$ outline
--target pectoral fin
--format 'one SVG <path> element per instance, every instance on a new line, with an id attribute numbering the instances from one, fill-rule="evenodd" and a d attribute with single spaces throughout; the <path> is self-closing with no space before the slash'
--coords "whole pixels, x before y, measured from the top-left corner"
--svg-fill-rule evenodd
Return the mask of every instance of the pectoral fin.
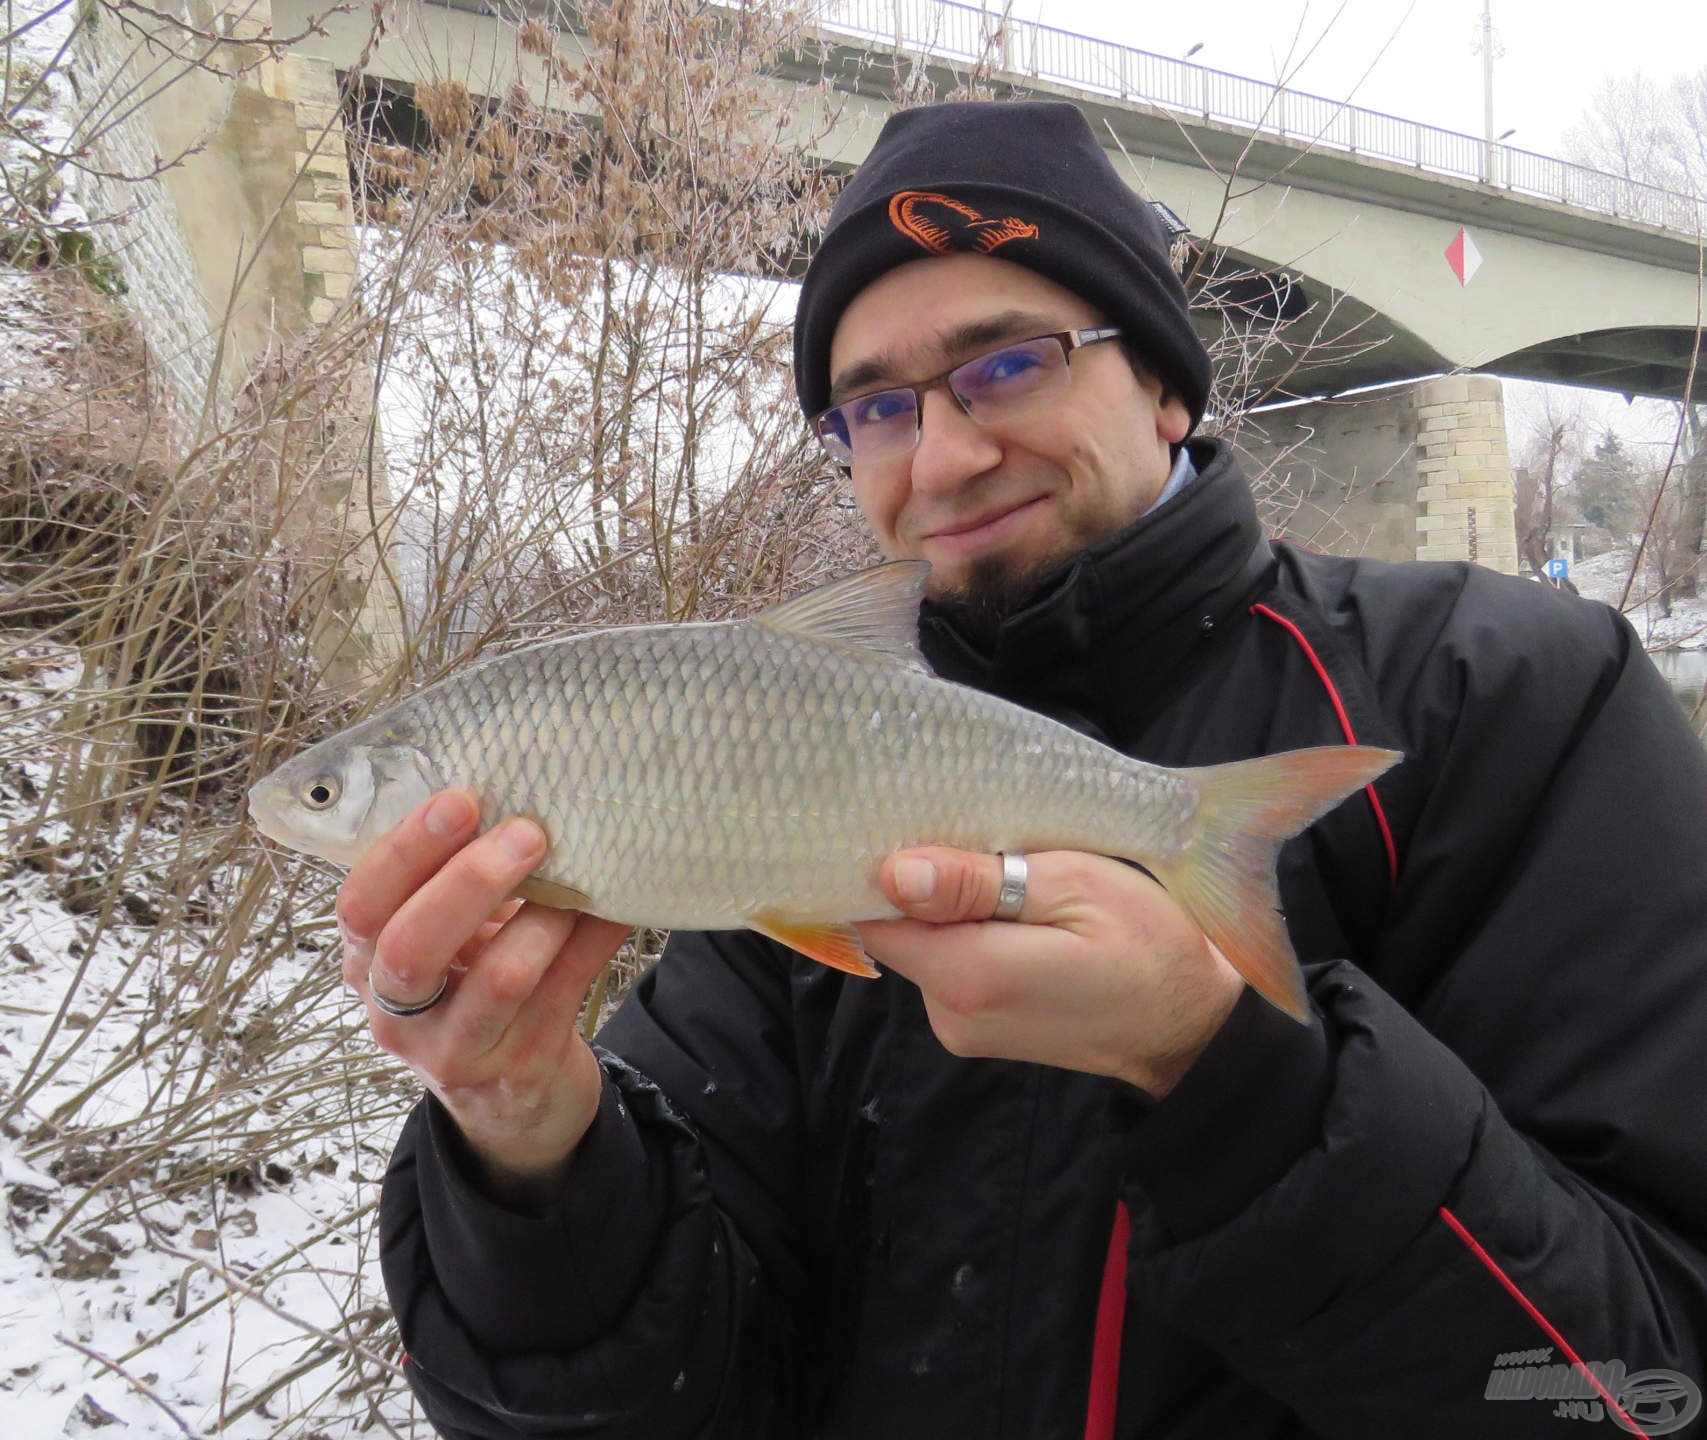
<path id="1" fill-rule="evenodd" d="M 515 894 L 524 900 L 555 909 L 570 909 L 585 912 L 592 910 L 592 901 L 588 896 L 572 887 L 537 876 L 529 876 L 516 887 Z"/>
<path id="2" fill-rule="evenodd" d="M 879 972 L 864 952 L 860 938 L 850 926 L 797 920 L 771 910 L 761 910 L 746 917 L 750 928 L 796 951 L 835 969 L 864 978 L 877 978 Z"/>

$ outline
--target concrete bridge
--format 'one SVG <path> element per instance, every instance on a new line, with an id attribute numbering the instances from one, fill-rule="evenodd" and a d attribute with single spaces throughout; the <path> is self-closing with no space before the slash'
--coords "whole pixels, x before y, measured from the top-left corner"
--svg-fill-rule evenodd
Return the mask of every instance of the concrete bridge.
<path id="1" fill-rule="evenodd" d="M 1651 396 L 1680 397 L 1699 339 L 1702 202 L 1535 154 L 1036 24 L 1010 22 L 942 0 L 837 0 L 830 15 L 876 49 L 897 46 L 946 62 L 973 60 L 990 43 L 1004 59 L 997 86 L 1070 100 L 1085 112 L 1136 189 L 1174 212 L 1194 236 L 1252 268 L 1278 273 L 1301 286 L 1332 334 L 1352 322 L 1384 339 L 1375 349 L 1312 366 L 1289 388 L 1317 394 L 1444 371 L 1474 370 Z M 862 94 L 870 117 L 839 130 L 842 163 L 858 163 L 887 107 L 881 95 Z M 861 94 L 861 49 L 842 45 L 834 58 L 849 88 Z"/>
<path id="2" fill-rule="evenodd" d="M 992 81 L 997 92 L 1068 99 L 1084 111 L 1135 188 L 1167 209 L 1229 269 L 1274 275 L 1281 303 L 1311 302 L 1311 336 L 1346 337 L 1279 382 L 1287 395 L 1327 394 L 1421 375 L 1470 370 L 1671 398 L 1681 397 L 1698 341 L 1703 206 L 1697 201 L 1526 152 L 1124 47 L 938 0 L 831 0 L 826 16 L 830 76 L 847 98 L 822 155 L 835 168 L 858 165 L 892 106 L 881 59 L 898 54 L 922 58 L 951 89 L 955 71 L 989 51 L 1003 58 Z M 512 32 L 478 0 L 402 4 L 365 67 L 370 78 L 413 84 L 435 75 L 458 75 L 477 93 L 501 93 L 519 65 Z M 301 50 L 345 70 L 370 41 L 365 12 L 330 17 Z M 273 0 L 275 32 L 294 31 L 317 8 L 312 0 Z M 816 63 L 779 83 L 778 106 L 791 103 L 786 81 L 819 78 Z M 559 46 L 573 56 L 582 42 L 566 29 Z"/>
<path id="3" fill-rule="evenodd" d="M 1307 486 L 1300 513 L 1317 510 L 1382 555 L 1462 556 L 1515 570 L 1509 475 L 1497 382 L 1464 371 L 1586 384 L 1631 394 L 1679 397 L 1700 347 L 1701 204 L 1558 161 L 1036 25 L 1008 22 L 944 0 L 832 0 L 825 37 L 830 78 L 845 100 L 822 154 L 826 164 L 850 168 L 862 159 L 891 106 L 889 81 L 902 66 L 924 66 L 946 92 L 978 55 L 999 56 L 990 84 L 999 93 L 1068 99 L 1085 111 L 1134 187 L 1172 213 L 1207 256 L 1209 274 L 1269 277 L 1248 290 L 1254 307 L 1308 312 L 1292 331 L 1304 358 L 1278 349 L 1253 378 L 1268 394 L 1318 401 L 1279 412 L 1243 437 L 1256 451 L 1340 476 L 1339 487 Z M 297 200 L 295 226 L 274 227 L 272 243 L 297 248 L 308 323 L 326 319 L 349 291 L 348 192 L 335 122 L 336 78 L 363 56 L 366 76 L 405 87 L 438 76 L 457 76 L 476 94 L 500 94 L 535 63 L 478 0 L 405 0 L 389 11 L 386 33 L 375 43 L 366 9 L 311 21 L 314 0 L 271 0 L 272 34 L 305 32 L 289 72 L 261 79 L 276 144 L 313 183 Z M 222 253 L 243 237 L 215 234 L 202 275 L 212 314 L 221 313 Z M 1335 397 L 1364 386 L 1448 376 L 1353 407 Z M 197 209 L 194 164 L 175 186 L 181 212 Z M 802 73 L 777 75 L 777 106 L 789 108 Z M 573 64 L 583 42 L 563 27 L 558 51 Z M 529 0 L 528 10 L 561 22 L 569 12 Z M 264 189 L 246 160 L 238 190 Z M 244 224 L 203 214 L 204 233 Z M 219 162 L 216 144 L 196 164 Z"/>

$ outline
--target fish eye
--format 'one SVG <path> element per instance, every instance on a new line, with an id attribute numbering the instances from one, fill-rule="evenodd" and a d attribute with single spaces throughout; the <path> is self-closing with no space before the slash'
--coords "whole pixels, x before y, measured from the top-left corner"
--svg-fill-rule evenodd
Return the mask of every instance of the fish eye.
<path id="1" fill-rule="evenodd" d="M 309 807 L 318 810 L 324 809 L 336 802 L 340 790 L 336 778 L 329 775 L 314 777 L 303 790 L 304 798 Z"/>

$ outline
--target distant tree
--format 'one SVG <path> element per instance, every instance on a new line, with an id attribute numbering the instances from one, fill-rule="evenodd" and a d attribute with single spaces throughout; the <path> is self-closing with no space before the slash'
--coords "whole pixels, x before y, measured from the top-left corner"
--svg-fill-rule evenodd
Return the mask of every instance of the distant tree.
<path id="1" fill-rule="evenodd" d="M 1685 406 L 1671 452 L 1660 463 L 1644 467 L 1637 480 L 1637 503 L 1642 515 L 1641 534 L 1630 589 L 1636 588 L 1635 574 L 1644 566 L 1652 587 L 1652 597 L 1665 617 L 1671 616 L 1673 600 L 1697 596 L 1704 557 L 1701 553 L 1702 505 L 1707 488 L 1707 448 L 1702 447 L 1702 407 Z"/>
<path id="2" fill-rule="evenodd" d="M 1680 497 L 1679 518 L 1675 543 L 1681 560 L 1676 592 L 1682 597 L 1696 597 L 1700 592 L 1704 532 L 1707 528 L 1707 406 L 1696 404 L 1683 407 L 1683 432 L 1680 438 Z"/>
<path id="3" fill-rule="evenodd" d="M 1584 422 L 1580 404 L 1570 405 L 1560 399 L 1561 392 L 1551 391 L 1544 400 L 1542 413 L 1535 417 L 1520 450 L 1520 462 L 1514 469 L 1516 520 L 1520 552 L 1534 574 L 1542 574 L 1552 554 L 1554 528 L 1564 519 L 1581 514 L 1571 487 L 1582 462 Z"/>
<path id="4" fill-rule="evenodd" d="M 1707 198 L 1707 65 L 1661 86 L 1642 72 L 1606 78 L 1594 94 L 1584 119 L 1565 134 L 1566 156 L 1589 166 L 1683 194 Z"/>
<path id="5" fill-rule="evenodd" d="M 1671 467 L 1662 465 L 1643 468 L 1635 478 L 1635 503 L 1643 518 L 1637 545 L 1621 608 L 1634 604 L 1655 606 L 1661 616 L 1669 619 L 1685 578 L 1699 561 L 1685 552 L 1678 542 L 1684 500 Z"/>
<path id="6" fill-rule="evenodd" d="M 1595 93 L 1583 121 L 1566 133 L 1566 154 L 1576 161 L 1628 178 L 1707 200 L 1707 65 L 1662 85 L 1640 72 L 1607 78 Z M 1679 440 L 1672 464 L 1656 483 L 1654 513 L 1670 515 L 1672 524 L 1664 542 L 1665 556 L 1652 558 L 1673 576 L 1667 594 L 1691 598 L 1699 593 L 1702 545 L 1707 525 L 1707 407 L 1703 405 L 1707 377 L 1698 377 L 1693 393 L 1680 408 Z"/>
<path id="7" fill-rule="evenodd" d="M 1603 431 L 1593 450 L 1582 462 L 1575 478 L 1577 504 L 1585 521 L 1608 530 L 1623 540 L 1641 529 L 1647 515 L 1641 501 L 1637 464 L 1616 432 L 1608 428 Z"/>

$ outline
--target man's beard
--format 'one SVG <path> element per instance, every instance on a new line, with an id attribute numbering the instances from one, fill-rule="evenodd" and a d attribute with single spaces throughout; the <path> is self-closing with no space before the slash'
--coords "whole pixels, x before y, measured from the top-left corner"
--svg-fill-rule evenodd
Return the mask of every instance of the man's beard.
<path id="1" fill-rule="evenodd" d="M 1046 574 L 1059 568 L 1068 556 L 1053 555 L 1017 568 L 997 555 L 984 555 L 973 561 L 966 583 L 932 596 L 933 604 L 963 638 L 985 653 L 992 651 L 1002 625 L 1029 604 Z"/>

